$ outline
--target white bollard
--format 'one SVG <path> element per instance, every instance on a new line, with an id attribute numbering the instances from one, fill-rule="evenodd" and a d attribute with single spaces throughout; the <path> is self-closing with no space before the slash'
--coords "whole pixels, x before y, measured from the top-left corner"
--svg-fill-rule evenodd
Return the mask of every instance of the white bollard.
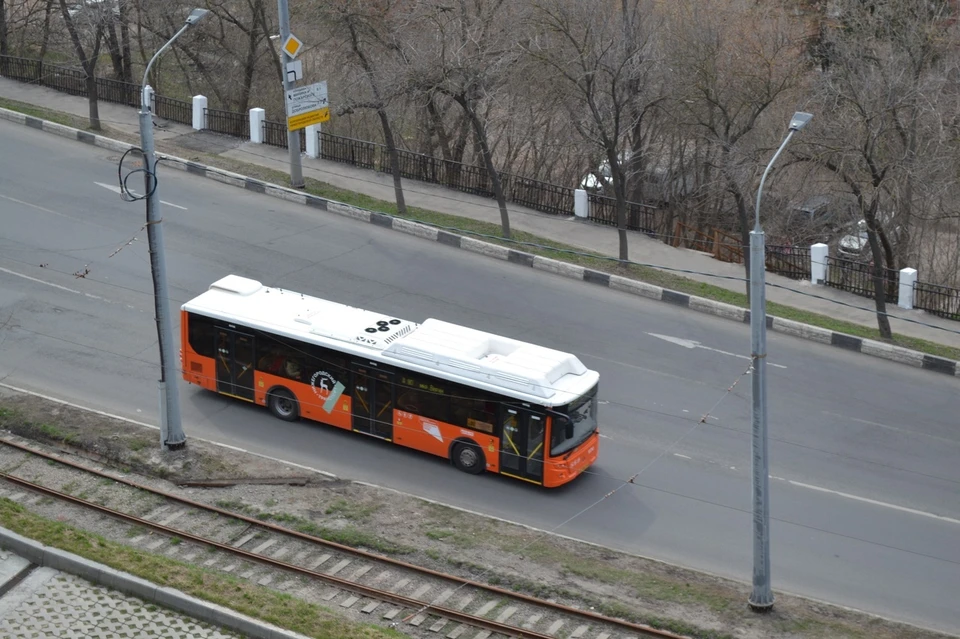
<path id="1" fill-rule="evenodd" d="M 911 268 L 904 268 L 900 270 L 899 285 L 899 292 L 898 307 L 909 310 L 914 308 L 914 286 L 917 279 L 918 270 Z"/>
<path id="2" fill-rule="evenodd" d="M 820 284 L 827 280 L 827 258 L 829 254 L 829 248 L 827 244 L 821 243 L 817 243 L 810 246 L 810 260 L 811 284 Z"/>
<path id="3" fill-rule="evenodd" d="M 576 189 L 574 193 L 574 213 L 576 217 L 583 218 L 589 218 L 589 204 L 587 192 L 582 189 Z"/>
<path id="4" fill-rule="evenodd" d="M 304 133 L 306 137 L 305 142 L 306 149 L 305 150 L 307 156 L 315 159 L 320 157 L 321 153 L 320 140 L 319 136 L 321 124 L 316 124 L 305 127 Z"/>
<path id="5" fill-rule="evenodd" d="M 202 130 L 206 129 L 206 120 L 207 98 L 201 95 L 197 95 L 192 98 L 192 127 L 196 130 Z"/>
<path id="6" fill-rule="evenodd" d="M 263 123 L 265 119 L 265 110 L 262 108 L 253 108 L 249 110 L 250 133 L 250 143 L 263 144 Z"/>

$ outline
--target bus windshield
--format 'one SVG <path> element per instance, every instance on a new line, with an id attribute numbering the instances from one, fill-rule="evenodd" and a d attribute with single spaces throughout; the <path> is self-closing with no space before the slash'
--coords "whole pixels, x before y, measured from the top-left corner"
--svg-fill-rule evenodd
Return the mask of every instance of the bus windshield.
<path id="1" fill-rule="evenodd" d="M 564 413 L 573 425 L 572 437 L 567 437 L 567 424 L 564 418 L 554 418 L 551 439 L 551 456 L 558 456 L 578 446 L 597 430 L 598 425 L 597 420 L 597 388 L 596 386 L 579 399 L 571 403 L 567 409 L 558 412 Z"/>

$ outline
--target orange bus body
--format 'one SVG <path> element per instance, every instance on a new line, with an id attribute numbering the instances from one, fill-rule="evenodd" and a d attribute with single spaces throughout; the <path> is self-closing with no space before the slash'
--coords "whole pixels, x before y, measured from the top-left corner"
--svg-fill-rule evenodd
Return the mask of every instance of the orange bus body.
<path id="1" fill-rule="evenodd" d="M 325 383 L 315 383 L 318 377 L 329 373 L 317 371 L 306 381 L 268 372 L 264 368 L 282 373 L 272 362 L 256 361 L 257 340 L 271 340 L 269 332 L 253 327 L 237 326 L 224 319 L 213 321 L 227 330 L 235 332 L 250 331 L 251 355 L 238 367 L 236 354 L 225 356 L 210 343 L 211 356 L 199 354 L 190 343 L 191 310 L 181 309 L 181 363 L 184 380 L 207 390 L 272 408 L 271 399 L 279 389 L 290 393 L 296 401 L 299 416 L 337 428 L 356 431 L 416 450 L 452 459 L 457 443 L 472 442 L 483 454 L 485 470 L 547 487 L 557 487 L 572 481 L 597 461 L 600 434 L 595 430 L 575 447 L 558 455 L 550 455 L 550 448 L 558 414 L 545 407 L 519 402 L 508 395 L 500 395 L 498 415 L 480 420 L 466 420 L 468 427 L 417 414 L 424 406 L 404 402 L 403 392 L 411 390 L 403 376 L 419 371 L 391 362 L 374 363 L 363 379 L 370 380 L 371 373 L 384 375 L 375 384 L 387 383 L 392 386 L 389 402 L 382 406 L 366 406 L 375 403 L 369 394 L 364 404 L 363 396 L 341 391 L 332 402 Z M 524 413 L 525 427 L 505 433 L 509 429 L 502 419 L 507 412 L 516 414 L 512 407 Z M 227 391 L 218 382 L 218 366 L 231 366 L 239 372 Z M 385 427 L 386 437 L 355 426 L 360 409 L 364 417 Z M 540 420 L 539 445 L 535 440 L 517 444 L 529 431 L 532 420 Z M 347 372 L 351 379 L 346 384 L 361 388 L 353 372 Z M 343 351 L 344 357 L 356 359 L 349 351 Z M 570 419 L 559 415 L 569 427 Z M 380 409 L 380 414 L 373 415 L 372 409 Z M 211 318 L 193 313 L 202 320 Z M 511 447 L 520 454 L 509 453 Z"/>

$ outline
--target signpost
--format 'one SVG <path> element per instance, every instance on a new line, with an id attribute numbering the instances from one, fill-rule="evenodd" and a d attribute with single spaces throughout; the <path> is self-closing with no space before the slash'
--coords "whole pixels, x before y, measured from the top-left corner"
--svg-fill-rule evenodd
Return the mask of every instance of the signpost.
<path id="1" fill-rule="evenodd" d="M 285 92 L 285 96 L 288 131 L 294 131 L 313 125 L 329 121 L 330 115 L 326 81 L 313 84 L 290 88 Z"/>

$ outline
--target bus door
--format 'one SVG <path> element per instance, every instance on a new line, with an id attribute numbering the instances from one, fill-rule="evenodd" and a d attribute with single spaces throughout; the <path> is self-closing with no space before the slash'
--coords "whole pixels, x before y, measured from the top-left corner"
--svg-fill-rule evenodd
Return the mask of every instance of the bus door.
<path id="1" fill-rule="evenodd" d="M 217 327 L 216 373 L 217 387 L 217 392 L 250 401 L 254 401 L 254 372 L 253 368 L 254 356 L 254 339 L 251 335 L 225 328 Z"/>
<path id="2" fill-rule="evenodd" d="M 545 416 L 520 407 L 506 407 L 501 430 L 500 457 L 500 465 L 501 473 L 529 480 L 538 483 L 542 483 L 543 471 L 545 427 Z"/>
<path id="3" fill-rule="evenodd" d="M 388 440 L 392 440 L 394 400 L 394 389 L 393 372 L 379 370 L 366 364 L 351 363 L 351 369 L 353 378 L 352 389 L 352 430 Z"/>

